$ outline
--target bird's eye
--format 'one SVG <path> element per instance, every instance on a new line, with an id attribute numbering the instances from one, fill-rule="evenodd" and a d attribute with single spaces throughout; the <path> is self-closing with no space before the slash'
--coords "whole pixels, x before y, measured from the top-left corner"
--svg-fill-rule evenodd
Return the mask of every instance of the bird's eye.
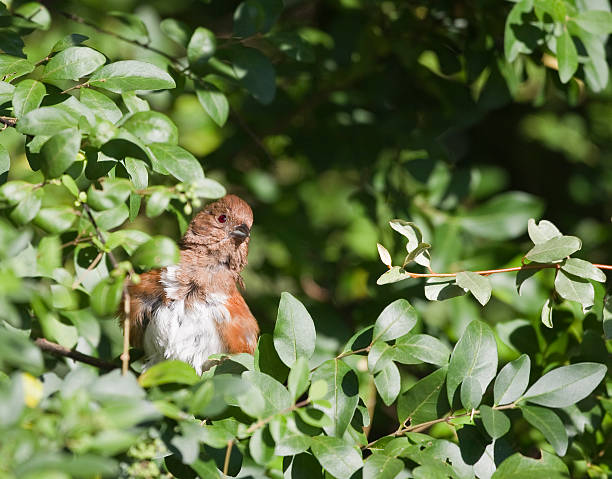
<path id="1" fill-rule="evenodd" d="M 221 223 L 225 223 L 227 220 L 227 216 L 225 215 L 222 215 L 218 216 L 217 220 Z"/>

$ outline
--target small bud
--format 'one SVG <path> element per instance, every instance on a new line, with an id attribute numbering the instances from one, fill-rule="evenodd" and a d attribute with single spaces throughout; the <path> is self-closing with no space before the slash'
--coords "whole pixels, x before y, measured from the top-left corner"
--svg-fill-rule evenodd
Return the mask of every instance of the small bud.
<path id="1" fill-rule="evenodd" d="M 191 204 L 187 203 L 184 207 L 184 213 L 187 215 L 191 215 L 192 211 L 192 207 Z"/>
<path id="2" fill-rule="evenodd" d="M 140 284 L 141 280 L 141 278 L 139 274 L 133 273 L 131 276 L 131 280 L 133 284 L 138 285 L 136 284 Z"/>
<path id="3" fill-rule="evenodd" d="M 193 207 L 197 208 L 201 207 L 202 203 L 200 199 L 198 198 L 194 198 L 192 202 Z"/>
<path id="4" fill-rule="evenodd" d="M 79 207 L 81 206 L 81 202 L 77 200 L 74 201 L 74 205 L 75 207 Z"/>
<path id="5" fill-rule="evenodd" d="M 87 201 L 87 196 L 86 192 L 82 191 L 80 191 L 78 196 L 78 200 L 84 203 Z"/>
<path id="6" fill-rule="evenodd" d="M 180 194 L 178 198 L 181 202 L 185 203 L 187 200 L 187 198 L 185 194 Z"/>
<path id="7" fill-rule="evenodd" d="M 180 183 L 176 185 L 176 190 L 180 192 L 186 191 L 185 190 L 185 185 L 182 183 Z"/>

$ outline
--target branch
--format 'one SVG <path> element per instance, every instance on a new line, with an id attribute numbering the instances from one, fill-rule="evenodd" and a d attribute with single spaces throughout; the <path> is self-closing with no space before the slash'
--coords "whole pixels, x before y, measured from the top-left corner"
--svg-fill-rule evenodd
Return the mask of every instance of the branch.
<path id="1" fill-rule="evenodd" d="M 0 123 L 4 125 L 5 125 L 3 129 L 7 127 L 15 127 L 17 122 L 17 118 L 5 116 L 0 116 Z"/>
<path id="2" fill-rule="evenodd" d="M 66 357 L 98 368 L 103 370 L 108 371 L 118 368 L 118 365 L 77 351 L 69 349 L 56 343 L 51 342 L 44 338 L 37 338 L 34 343 L 42 350 L 58 357 Z"/>
<path id="3" fill-rule="evenodd" d="M 250 434 L 256 430 L 264 426 L 278 415 L 283 414 L 294 411 L 299 408 L 303 407 L 310 404 L 310 398 L 305 399 L 305 400 L 298 402 L 291 406 L 268 417 L 260 420 L 253 424 L 247 429 L 246 433 Z"/>
<path id="4" fill-rule="evenodd" d="M 129 355 L 130 341 L 130 305 L 131 301 L 128 287 L 125 281 L 123 286 L 124 318 L 124 324 L 123 322 L 124 334 L 123 351 L 121 355 L 122 365 L 122 374 L 127 374 L 129 367 L 130 353 Z M 83 209 L 86 212 L 100 242 L 105 246 L 105 239 L 95 220 L 90 207 L 85 203 L 83 203 Z M 112 252 L 110 250 L 108 253 L 109 258 L 114 269 L 119 269 L 119 263 Z"/>
<path id="5" fill-rule="evenodd" d="M 231 454 L 234 442 L 233 440 L 229 440 L 227 444 L 227 446 L 225 458 L 224 462 L 223 471 L 224 476 L 227 476 L 228 473 Z"/>

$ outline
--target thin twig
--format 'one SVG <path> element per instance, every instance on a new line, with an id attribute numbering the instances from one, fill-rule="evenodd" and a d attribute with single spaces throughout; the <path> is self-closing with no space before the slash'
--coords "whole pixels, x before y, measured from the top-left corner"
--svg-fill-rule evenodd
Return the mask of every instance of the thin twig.
<path id="1" fill-rule="evenodd" d="M 0 123 L 6 126 L 7 127 L 15 127 L 17 122 L 17 118 L 5 116 L 0 116 Z"/>
<path id="2" fill-rule="evenodd" d="M 130 353 L 129 355 L 130 341 L 130 305 L 131 299 L 127 285 L 124 281 L 123 289 L 124 313 L 124 324 L 123 322 L 124 334 L 123 351 L 121 355 L 122 365 L 122 374 L 127 374 L 129 367 Z M 105 244 L 105 239 L 97 224 L 90 207 L 85 203 L 83 203 L 83 208 L 95 230 L 97 237 L 102 244 Z M 119 264 L 113 253 L 109 250 L 108 256 L 114 269 L 119 269 Z M 129 272 L 127 276 L 131 276 Z"/>
<path id="3" fill-rule="evenodd" d="M 238 124 L 261 150 L 269 161 L 273 161 L 273 156 L 263 142 L 259 137 L 250 127 L 244 119 L 232 108 L 230 111 L 231 115 L 236 121 Z"/>
<path id="4" fill-rule="evenodd" d="M 34 343 L 42 350 L 59 357 L 65 357 L 87 364 L 91 365 L 103 370 L 107 371 L 118 368 L 116 364 L 73 350 L 67 348 L 56 343 L 51 342 L 44 338 L 37 338 Z"/>
<path id="5" fill-rule="evenodd" d="M 298 402 L 293 405 L 266 418 L 260 420 L 253 424 L 247 429 L 246 433 L 250 434 L 256 430 L 264 426 L 278 415 L 282 415 L 300 408 L 310 404 L 310 398 L 305 399 L 305 400 Z"/>
<path id="6" fill-rule="evenodd" d="M 224 463 L 223 472 L 224 476 L 227 476 L 229 468 L 230 458 L 234 442 L 233 439 L 228 441 Z"/>

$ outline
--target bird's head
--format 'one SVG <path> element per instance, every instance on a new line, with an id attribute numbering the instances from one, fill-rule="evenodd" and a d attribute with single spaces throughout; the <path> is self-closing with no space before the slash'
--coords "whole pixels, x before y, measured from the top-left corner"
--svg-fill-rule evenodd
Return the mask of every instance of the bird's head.
<path id="1" fill-rule="evenodd" d="M 197 256 L 213 265 L 225 265 L 234 272 L 239 273 L 247 263 L 248 246 L 253 219 L 253 212 L 247 203 L 235 195 L 227 195 L 222 198 L 208 205 L 193 218 L 182 240 L 182 249 L 193 251 Z"/>

